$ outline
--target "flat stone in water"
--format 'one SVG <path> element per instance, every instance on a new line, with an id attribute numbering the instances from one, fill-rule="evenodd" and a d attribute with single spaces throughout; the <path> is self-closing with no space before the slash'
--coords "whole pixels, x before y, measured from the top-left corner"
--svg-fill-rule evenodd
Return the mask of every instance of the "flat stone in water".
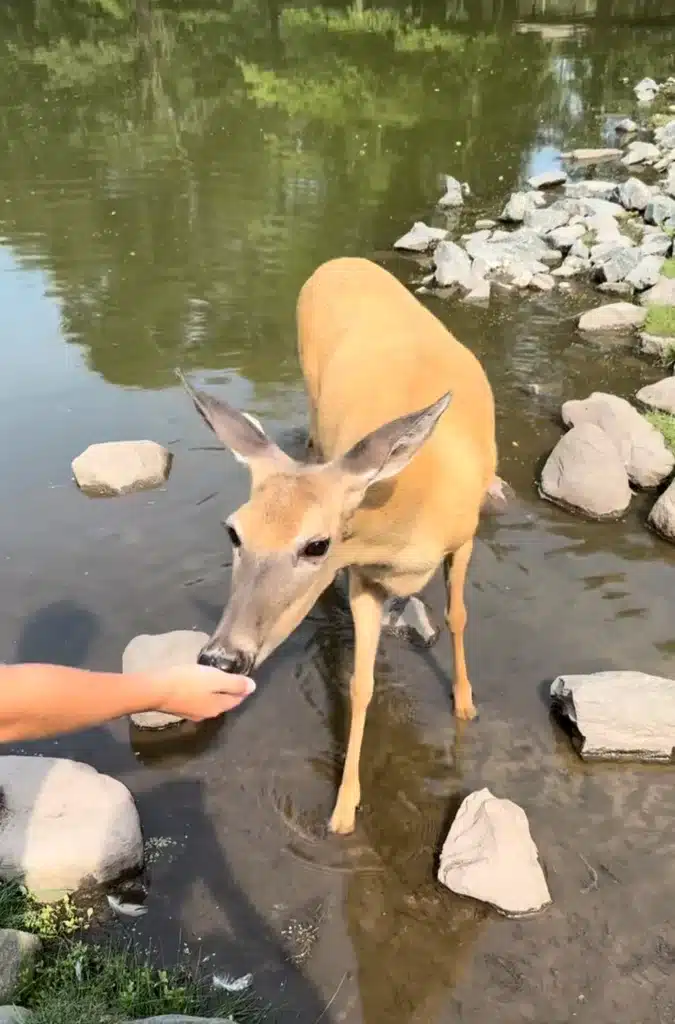
<path id="1" fill-rule="evenodd" d="M 440 882 L 456 893 L 473 898 L 490 905 L 506 916 L 518 917 L 536 914 L 552 903 L 551 896 L 539 861 L 538 852 L 531 836 L 528 820 L 523 809 L 510 800 L 495 797 L 487 787 L 469 795 L 461 805 L 443 845 L 437 877 Z"/>
<path id="2" fill-rule="evenodd" d="M 208 639 L 208 635 L 203 632 L 188 630 L 177 630 L 162 634 L 142 634 L 132 639 L 123 652 L 122 661 L 122 673 L 131 673 L 175 668 L 181 665 L 195 665 L 200 651 Z M 137 727 L 147 729 L 162 729 L 179 723 L 185 720 L 177 716 L 157 711 L 149 711 L 130 715 L 131 720 Z"/>
<path id="3" fill-rule="evenodd" d="M 415 252 L 425 252 L 431 248 L 438 242 L 448 237 L 448 231 L 444 229 L 428 226 L 422 222 L 415 222 L 410 230 L 404 235 L 399 238 L 394 244 L 394 248 L 397 249 Z"/>
<path id="4" fill-rule="evenodd" d="M 616 518 L 623 514 L 630 504 L 631 494 L 627 472 L 615 446 L 605 432 L 593 423 L 584 423 L 571 430 L 560 439 L 549 456 L 542 471 L 539 487 L 540 496 L 564 508 L 581 512 L 595 519 Z"/>
<path id="5" fill-rule="evenodd" d="M 620 302 L 607 304 L 581 314 L 578 323 L 579 329 L 586 332 L 623 331 L 629 331 L 638 327 L 643 323 L 646 317 L 646 310 L 630 303 Z"/>
<path id="6" fill-rule="evenodd" d="M 658 486 L 672 471 L 675 466 L 675 456 L 668 448 L 660 431 L 652 425 L 627 401 L 619 396 L 594 391 L 586 400 L 571 400 L 564 403 L 560 412 L 564 423 L 574 427 L 584 424 L 592 424 L 601 429 L 613 443 L 631 481 L 639 487 L 648 488 Z"/>
<path id="7" fill-rule="evenodd" d="M 580 756 L 585 760 L 623 760 L 671 762 L 675 745 L 675 681 L 636 671 L 603 671 L 598 673 L 559 676 L 552 682 L 550 693 L 552 702 L 556 709 L 575 726 L 581 736 Z"/>
<path id="8" fill-rule="evenodd" d="M 622 156 L 622 150 L 615 148 L 579 148 L 561 154 L 561 158 L 581 162 L 602 162 L 616 159 Z"/>
<path id="9" fill-rule="evenodd" d="M 72 461 L 72 469 L 76 482 L 82 491 L 94 496 L 116 496 L 161 486 L 167 479 L 171 469 L 172 454 L 166 449 L 152 440 L 106 442 L 91 445 Z"/>
<path id="10" fill-rule="evenodd" d="M 438 206 L 443 207 L 459 207 L 463 205 L 464 201 L 462 186 L 457 179 L 450 175 L 445 175 L 445 179 L 446 191 L 438 201 Z"/>
<path id="11" fill-rule="evenodd" d="M 568 177 L 567 172 L 560 170 L 552 170 L 532 176 L 528 180 L 528 185 L 533 189 L 541 189 L 558 186 L 565 183 Z"/>

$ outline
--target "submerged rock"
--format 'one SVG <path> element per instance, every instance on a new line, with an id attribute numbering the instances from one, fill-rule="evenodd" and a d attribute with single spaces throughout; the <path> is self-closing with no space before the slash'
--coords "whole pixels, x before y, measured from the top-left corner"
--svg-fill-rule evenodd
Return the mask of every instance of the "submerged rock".
<path id="1" fill-rule="evenodd" d="M 139 441 L 107 442 L 91 445 L 72 461 L 72 469 L 76 482 L 82 491 L 97 496 L 116 496 L 161 486 L 167 479 L 171 469 L 172 455 L 167 449 L 153 441 L 143 440 Z"/>
<path id="2" fill-rule="evenodd" d="M 648 520 L 651 527 L 664 538 L 675 543 L 675 479 L 659 497 L 649 513 Z M 675 740 L 672 746 L 675 750 Z"/>
<path id="3" fill-rule="evenodd" d="M 22 931 L 9 928 L 0 930 L 0 1001 L 4 1003 L 13 999 L 18 993 L 22 986 L 32 975 L 35 963 L 41 949 L 41 941 L 36 935 Z"/>
<path id="4" fill-rule="evenodd" d="M 533 189 L 543 189 L 558 186 L 565 183 L 568 178 L 567 172 L 560 170 L 552 170 L 532 176 L 528 180 L 528 185 Z"/>
<path id="5" fill-rule="evenodd" d="M 45 898 L 77 890 L 86 883 L 104 884 L 143 864 L 143 846 L 139 818 L 133 799 L 126 787 L 116 780 L 83 763 L 53 757 L 0 756 L 0 785 L 5 801 L 4 815 L 0 823 L 0 877 L 4 880 L 21 879 L 28 888 Z"/>
<path id="6" fill-rule="evenodd" d="M 675 681 L 635 671 L 602 671 L 597 673 L 558 676 L 551 685 L 550 695 L 554 708 L 575 726 L 581 736 L 580 756 L 585 760 L 626 760 L 670 762 L 675 746 Z"/>
<path id="7" fill-rule="evenodd" d="M 142 634 L 135 637 L 125 648 L 122 658 L 122 670 L 125 674 L 174 668 L 183 665 L 195 665 L 200 651 L 208 640 L 207 633 L 188 630 L 178 630 L 160 634 Z M 148 711 L 130 715 L 131 720 L 138 728 L 153 729 L 162 729 L 185 720 L 178 716 L 158 711 Z"/>
<path id="8" fill-rule="evenodd" d="M 561 415 L 565 424 L 574 427 L 586 424 L 592 424 L 601 429 L 614 445 L 631 482 L 642 488 L 655 487 L 669 475 L 675 466 L 675 458 L 666 445 L 662 434 L 643 417 L 628 401 L 615 395 L 593 392 L 587 399 L 566 401 L 562 406 Z"/>
<path id="9" fill-rule="evenodd" d="M 631 494 L 627 473 L 615 446 L 603 430 L 591 423 L 585 423 L 571 430 L 561 438 L 551 453 L 543 469 L 539 486 L 539 492 L 541 496 L 563 507 L 580 511 L 593 518 L 616 518 L 623 514 L 630 504 Z"/>
<path id="10" fill-rule="evenodd" d="M 638 401 L 649 408 L 669 413 L 675 415 L 675 376 L 669 376 L 659 381 L 643 387 L 637 392 L 636 397 Z"/>
<path id="11" fill-rule="evenodd" d="M 494 907 L 501 913 L 511 917 L 525 916 L 537 913 L 550 905 L 552 901 L 525 813 L 521 807 L 509 800 L 495 797 L 486 787 L 470 794 L 461 805 L 443 845 L 437 879 L 455 893 L 471 897 Z"/>
<path id="12" fill-rule="evenodd" d="M 422 222 L 415 222 L 409 232 L 399 238 L 394 244 L 394 248 L 397 249 L 415 252 L 425 252 L 431 248 L 438 242 L 448 237 L 448 231 L 445 229 L 428 226 Z"/>
<path id="13" fill-rule="evenodd" d="M 589 332 L 622 331 L 628 331 L 640 326 L 646 318 L 646 310 L 630 303 L 622 302 L 608 304 L 586 312 L 581 315 L 578 322 L 579 330 Z"/>

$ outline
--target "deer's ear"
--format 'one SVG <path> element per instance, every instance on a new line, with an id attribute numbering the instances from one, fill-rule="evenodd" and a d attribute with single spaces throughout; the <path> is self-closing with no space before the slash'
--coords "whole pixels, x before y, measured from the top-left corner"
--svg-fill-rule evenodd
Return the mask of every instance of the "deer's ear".
<path id="1" fill-rule="evenodd" d="M 237 460 L 246 464 L 263 461 L 291 462 L 290 458 L 267 436 L 259 422 L 251 415 L 237 410 L 224 401 L 192 387 L 180 371 L 175 372 L 191 398 L 198 412 L 224 446 L 230 449 Z"/>
<path id="2" fill-rule="evenodd" d="M 451 393 L 447 392 L 430 406 L 390 421 L 364 437 L 337 461 L 339 469 L 351 479 L 355 488 L 361 487 L 363 492 L 374 483 L 394 477 L 405 468 L 431 434 L 451 400 Z"/>

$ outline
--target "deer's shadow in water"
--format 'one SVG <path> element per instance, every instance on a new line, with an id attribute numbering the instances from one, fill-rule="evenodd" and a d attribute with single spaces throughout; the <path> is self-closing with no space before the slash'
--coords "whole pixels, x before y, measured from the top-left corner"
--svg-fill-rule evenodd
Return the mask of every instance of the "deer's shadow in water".
<path id="1" fill-rule="evenodd" d="M 377 658 L 375 690 L 368 714 L 361 761 L 362 805 L 357 818 L 357 837 L 365 842 L 380 869 L 351 872 L 346 890 L 345 919 L 358 964 L 358 984 L 364 1024 L 395 1020 L 400 1024 L 426 1024 L 435 1019 L 444 1000 L 450 996 L 487 911 L 474 902 L 453 895 L 435 880 L 439 851 L 448 829 L 465 795 L 459 763 L 461 736 L 455 729 L 451 703 L 448 698 L 448 736 L 455 739 L 445 747 L 426 740 L 416 721 L 412 687 L 425 667 L 419 653 L 397 640 L 383 638 L 382 649 L 398 643 L 410 678 L 407 686 L 398 682 L 381 653 Z M 348 682 L 353 660 L 353 643 L 346 642 L 349 629 L 340 595 L 331 586 L 319 602 L 326 617 L 313 634 L 313 664 L 330 685 L 330 730 L 342 752 L 347 738 Z"/>

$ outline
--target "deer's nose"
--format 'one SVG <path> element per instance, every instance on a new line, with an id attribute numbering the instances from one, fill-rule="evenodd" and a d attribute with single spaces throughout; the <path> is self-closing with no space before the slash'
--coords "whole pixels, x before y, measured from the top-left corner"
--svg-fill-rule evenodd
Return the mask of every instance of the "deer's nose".
<path id="1" fill-rule="evenodd" d="M 211 648 L 205 647 L 198 656 L 198 664 L 216 668 L 225 673 L 241 675 L 247 675 L 253 667 L 255 658 L 250 653 L 242 651 L 227 651 L 219 647 Z"/>

